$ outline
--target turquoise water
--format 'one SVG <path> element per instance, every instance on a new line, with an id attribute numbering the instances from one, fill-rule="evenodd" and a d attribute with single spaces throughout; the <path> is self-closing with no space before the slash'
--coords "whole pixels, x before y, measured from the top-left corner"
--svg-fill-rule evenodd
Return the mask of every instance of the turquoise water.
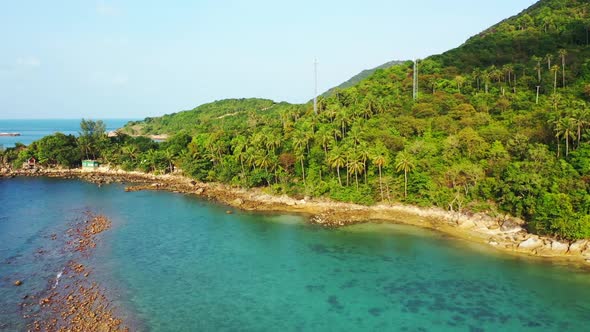
<path id="1" fill-rule="evenodd" d="M 0 145 L 5 148 L 12 147 L 18 142 L 27 145 L 45 136 L 60 132 L 66 134 L 70 134 L 77 135 L 80 130 L 80 123 L 81 119 L 29 119 L 25 120 L 9 119 L 0 119 L 0 133 L 5 132 L 11 133 L 16 132 L 21 134 L 21 136 L 10 136 L 6 137 L 0 136 Z M 104 119 L 108 131 L 114 130 L 122 127 L 132 119 Z"/>
<path id="2" fill-rule="evenodd" d="M 96 277 L 110 286 L 116 303 L 136 329 L 158 331 L 429 331 L 586 331 L 590 325 L 590 272 L 494 254 L 479 247 L 407 226 L 363 225 L 331 231 L 306 224 L 298 216 L 245 213 L 226 214 L 227 208 L 194 197 L 164 192 L 143 192 L 125 193 L 121 185 L 98 186 L 73 180 L 16 178 L 0 180 L 0 262 L 11 262 L 0 266 L 0 319 L 6 330 L 22 329 L 18 314 L 18 302 L 24 294 L 46 286 L 65 262 L 49 238 L 49 234 L 61 231 L 86 208 L 109 216 L 114 223 L 100 243 L 93 261 Z M 35 250 L 41 246 L 49 253 L 35 259 Z M 10 285 L 16 277 L 26 282 L 19 288 Z"/>

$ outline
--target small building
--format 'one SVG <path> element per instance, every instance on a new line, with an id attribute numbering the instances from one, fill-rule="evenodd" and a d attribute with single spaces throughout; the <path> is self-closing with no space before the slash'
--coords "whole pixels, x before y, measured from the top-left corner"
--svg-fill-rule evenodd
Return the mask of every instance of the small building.
<path id="1" fill-rule="evenodd" d="M 94 160 L 83 160 L 82 163 L 82 167 L 83 169 L 92 170 L 98 168 L 99 166 L 100 165 L 98 161 Z"/>
<path id="2" fill-rule="evenodd" d="M 32 157 L 27 160 L 27 161 L 23 163 L 22 167 L 25 169 L 35 169 L 36 167 L 36 159 L 33 157 Z"/>

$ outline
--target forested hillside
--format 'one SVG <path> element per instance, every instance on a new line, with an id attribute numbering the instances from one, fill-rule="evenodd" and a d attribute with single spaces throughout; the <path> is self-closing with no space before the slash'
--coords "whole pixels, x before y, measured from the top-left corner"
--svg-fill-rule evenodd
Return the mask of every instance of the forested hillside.
<path id="1" fill-rule="evenodd" d="M 276 103 L 272 100 L 252 98 L 250 99 L 228 99 L 201 105 L 192 110 L 169 114 L 161 117 L 147 118 L 142 121 L 129 122 L 120 132 L 132 135 L 147 134 L 172 134 L 182 130 L 192 133 L 196 133 L 210 131 L 212 125 L 228 131 L 235 130 L 245 130 L 249 121 L 255 121 L 256 118 L 267 114 L 277 116 L 279 111 L 288 112 L 302 106 L 285 103 Z"/>
<path id="2" fill-rule="evenodd" d="M 337 86 L 326 91 L 320 96 L 327 97 L 333 94 L 338 90 L 339 90 L 351 87 L 357 84 L 371 75 L 376 71 L 380 69 L 386 69 L 396 65 L 402 64 L 405 61 L 401 61 L 393 60 L 395 61 L 390 61 L 386 63 L 371 69 L 367 69 L 362 71 L 358 74 L 352 77 L 348 80 L 342 83 Z"/>
<path id="3" fill-rule="evenodd" d="M 526 219 L 530 231 L 569 239 L 590 238 L 590 107 L 590 50 L 588 38 L 590 22 L 590 3 L 586 1 L 543 0 L 517 16 L 510 18 L 472 38 L 457 49 L 419 61 L 419 92 L 416 101 L 412 97 L 413 62 L 377 71 L 356 85 L 319 99 L 319 113 L 314 114 L 312 105 L 275 104 L 264 100 L 223 101 L 201 106 L 194 110 L 130 125 L 143 133 L 177 133 L 161 145 L 124 136 L 113 139 L 103 146 L 96 144 L 95 151 L 106 161 L 127 168 L 163 172 L 179 167 L 187 174 L 203 181 L 218 181 L 247 187 L 267 185 L 273 192 L 293 195 L 326 196 L 338 200 L 370 204 L 381 201 L 396 201 L 463 211 L 485 211 L 491 214 L 509 213 Z M 40 144 L 21 151 L 19 160 L 39 153 Z"/>

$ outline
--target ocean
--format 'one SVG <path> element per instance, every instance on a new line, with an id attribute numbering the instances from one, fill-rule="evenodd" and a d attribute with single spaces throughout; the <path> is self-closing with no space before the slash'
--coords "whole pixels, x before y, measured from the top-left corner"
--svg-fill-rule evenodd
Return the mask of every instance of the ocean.
<path id="1" fill-rule="evenodd" d="M 12 119 L 0 119 L 0 133 L 20 133 L 22 136 L 4 136 L 0 137 L 0 145 L 5 148 L 14 147 L 15 143 L 19 142 L 28 145 L 34 141 L 51 134 L 58 132 L 77 135 L 80 130 L 80 123 L 81 119 L 28 119 L 24 120 Z M 104 121 L 108 131 L 114 130 L 123 127 L 126 123 L 136 119 L 95 119 Z"/>
<path id="2" fill-rule="evenodd" d="M 590 315 L 590 272 L 578 268 L 566 267 L 544 261 L 499 254 L 486 247 L 410 226 L 387 224 L 367 224 L 328 230 L 305 222 L 305 218 L 297 215 L 244 212 L 190 195 L 155 191 L 125 192 L 124 185 L 113 184 L 98 186 L 84 181 L 43 178 L 4 178 L 0 183 L 0 331 L 26 331 L 21 301 L 52 286 L 70 258 L 60 249 L 70 223 L 88 210 L 108 216 L 114 225 L 100 237 L 88 266 L 90 276 L 108 290 L 120 316 L 135 330 L 148 331 L 588 331 Z M 23 280 L 21 287 L 13 286 L 14 280 Z"/>

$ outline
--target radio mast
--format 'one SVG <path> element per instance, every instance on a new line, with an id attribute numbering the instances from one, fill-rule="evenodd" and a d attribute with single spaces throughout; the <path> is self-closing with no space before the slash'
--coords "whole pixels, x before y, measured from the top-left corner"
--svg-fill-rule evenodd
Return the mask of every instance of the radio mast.
<path id="1" fill-rule="evenodd" d="M 314 92 L 314 114 L 318 115 L 317 104 L 317 70 L 318 62 L 316 57 L 314 60 L 314 79 L 315 83 Z"/>
<path id="2" fill-rule="evenodd" d="M 414 60 L 413 79 L 413 99 L 416 100 L 418 96 L 418 60 L 416 59 Z"/>

